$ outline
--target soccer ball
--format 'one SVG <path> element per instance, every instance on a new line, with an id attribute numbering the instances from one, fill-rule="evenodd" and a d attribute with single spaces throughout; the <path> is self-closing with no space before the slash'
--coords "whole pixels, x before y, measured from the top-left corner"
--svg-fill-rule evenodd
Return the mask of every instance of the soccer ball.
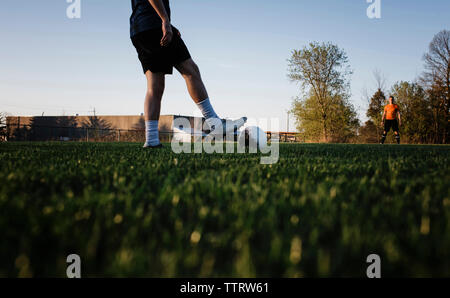
<path id="1" fill-rule="evenodd" d="M 238 137 L 238 142 L 239 146 L 251 149 L 264 150 L 267 146 L 267 134 L 260 128 L 255 126 L 251 126 L 249 127 L 245 127 L 241 132 Z"/>

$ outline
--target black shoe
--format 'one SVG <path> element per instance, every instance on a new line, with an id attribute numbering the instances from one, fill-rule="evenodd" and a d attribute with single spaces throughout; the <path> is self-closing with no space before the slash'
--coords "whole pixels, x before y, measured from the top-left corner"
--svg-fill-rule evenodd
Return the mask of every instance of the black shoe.
<path id="1" fill-rule="evenodd" d="M 161 144 L 159 144 L 155 146 L 145 145 L 142 147 L 145 149 L 158 149 L 163 148 L 163 145 Z"/>

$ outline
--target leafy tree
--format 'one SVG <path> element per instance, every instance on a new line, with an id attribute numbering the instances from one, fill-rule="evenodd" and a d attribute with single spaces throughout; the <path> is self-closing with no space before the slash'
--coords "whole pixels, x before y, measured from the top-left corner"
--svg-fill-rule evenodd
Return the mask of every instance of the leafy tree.
<path id="1" fill-rule="evenodd" d="M 369 120 L 365 122 L 365 123 L 359 130 L 359 141 L 363 143 L 378 143 L 380 138 L 380 137 L 377 132 L 379 123 L 375 123 L 370 120 Z"/>
<path id="2" fill-rule="evenodd" d="M 328 130 L 328 140 L 332 142 L 341 143 L 348 142 L 356 136 L 356 131 L 359 125 L 359 121 L 353 106 L 343 97 L 339 95 L 335 96 L 335 98 L 329 99 L 328 112 L 328 116 L 325 120 L 321 120 L 321 116 L 320 109 L 317 108 L 317 103 L 318 101 L 312 91 L 310 96 L 303 99 L 296 99 L 294 102 L 292 111 L 297 120 L 298 128 L 305 140 L 313 142 L 320 142 L 323 138 L 323 129 L 324 123 L 321 121 L 326 121 L 325 124 Z"/>
<path id="3" fill-rule="evenodd" d="M 401 130 L 402 138 L 407 140 L 408 142 L 417 143 L 427 143 L 431 141 L 429 135 L 429 128 L 432 127 L 431 121 L 432 115 L 429 103 L 424 89 L 418 83 L 402 82 L 398 82 L 393 86 L 392 91 L 393 96 L 397 99 L 396 102 L 399 106 L 402 119 L 402 125 Z"/>
<path id="4" fill-rule="evenodd" d="M 320 142 L 323 137 L 323 126 L 321 120 L 321 116 L 319 111 L 317 108 L 317 103 L 316 99 L 311 96 L 304 99 L 297 98 L 293 104 L 292 112 L 294 116 L 297 120 L 297 129 L 306 141 L 315 142 Z"/>
<path id="5" fill-rule="evenodd" d="M 372 96 L 369 103 L 369 107 L 366 114 L 369 119 L 374 126 L 373 128 L 375 129 L 377 135 L 381 134 L 379 125 L 380 125 L 382 119 L 382 115 L 384 107 L 386 101 L 386 97 L 383 91 L 379 88 L 376 93 Z"/>
<path id="6" fill-rule="evenodd" d="M 330 135 L 335 128 L 330 128 L 328 125 L 336 119 L 332 119 L 336 114 L 336 105 L 344 102 L 338 99 L 346 98 L 349 90 L 349 82 L 348 77 L 352 72 L 348 64 L 348 58 L 345 52 L 335 45 L 330 43 L 324 43 L 320 44 L 316 42 L 312 43 L 300 50 L 294 50 L 290 59 L 288 60 L 289 64 L 288 76 L 291 80 L 300 84 L 303 94 L 307 94 L 307 99 L 303 102 L 315 117 L 314 119 L 304 118 L 297 118 L 298 122 L 307 125 L 312 125 L 311 121 L 314 121 L 314 133 L 316 135 L 317 123 L 320 123 L 322 137 L 325 142 L 330 141 Z M 312 127 L 302 127 L 307 129 L 312 133 Z M 302 115 L 301 111 L 293 112 L 297 115 Z"/>

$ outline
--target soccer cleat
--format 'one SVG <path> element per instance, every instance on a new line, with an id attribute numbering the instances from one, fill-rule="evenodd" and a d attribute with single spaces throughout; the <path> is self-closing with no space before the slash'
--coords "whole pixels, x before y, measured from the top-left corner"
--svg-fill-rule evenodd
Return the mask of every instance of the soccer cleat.
<path id="1" fill-rule="evenodd" d="M 240 118 L 232 121 L 228 120 L 220 119 L 223 133 L 220 133 L 220 132 L 219 128 L 217 132 L 216 130 L 217 124 L 214 123 L 214 121 L 219 121 L 219 119 L 209 119 L 211 123 L 210 125 L 210 129 L 209 133 L 215 135 L 221 135 L 221 134 L 225 135 L 229 133 L 234 133 L 240 128 L 247 122 L 247 117 L 242 117 Z"/>
<path id="2" fill-rule="evenodd" d="M 155 146 L 151 146 L 151 145 L 144 144 L 143 148 L 146 149 L 156 149 L 163 148 L 162 144 L 159 144 Z"/>

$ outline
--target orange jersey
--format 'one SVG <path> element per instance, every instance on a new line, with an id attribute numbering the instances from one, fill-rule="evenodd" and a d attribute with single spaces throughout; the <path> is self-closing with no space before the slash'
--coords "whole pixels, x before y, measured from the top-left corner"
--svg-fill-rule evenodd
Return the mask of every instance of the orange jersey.
<path id="1" fill-rule="evenodd" d="M 399 112 L 399 108 L 398 105 L 394 104 L 389 104 L 387 105 L 386 105 L 384 110 L 386 117 L 385 119 L 388 120 L 395 120 L 397 117 L 397 113 Z"/>

